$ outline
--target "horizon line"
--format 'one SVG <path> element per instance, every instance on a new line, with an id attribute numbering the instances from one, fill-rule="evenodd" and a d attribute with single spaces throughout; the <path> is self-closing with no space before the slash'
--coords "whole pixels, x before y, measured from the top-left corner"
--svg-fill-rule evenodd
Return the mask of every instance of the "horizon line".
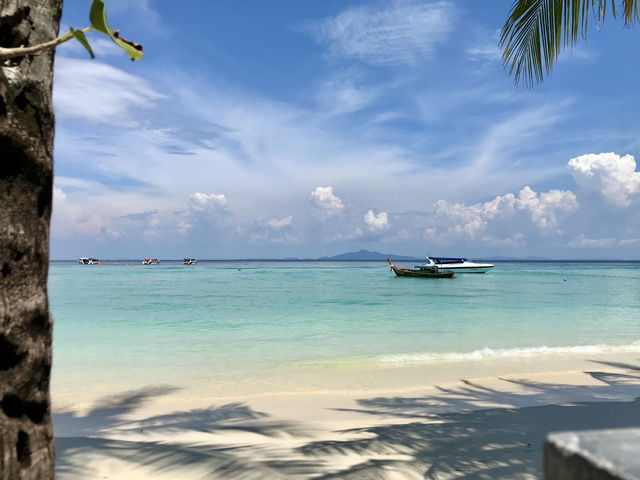
<path id="1" fill-rule="evenodd" d="M 639 263 L 640 259 L 600 258 L 528 258 L 524 257 L 518 258 L 472 257 L 468 257 L 477 260 L 489 260 L 499 262 L 630 262 Z M 387 258 L 337 258 L 329 257 L 307 258 L 290 257 L 280 258 L 221 258 L 197 259 L 198 262 L 247 261 L 379 261 L 384 262 Z M 102 261 L 142 261 L 142 258 L 107 258 Z M 409 261 L 422 260 L 427 257 L 411 257 L 404 255 L 397 255 L 396 258 L 401 257 L 405 259 L 399 261 Z M 157 260 L 170 262 L 177 261 L 182 261 L 184 258 L 160 258 Z M 49 261 L 62 262 L 72 261 L 77 262 L 77 258 L 71 259 L 49 259 Z M 393 254 L 388 257 L 393 257 Z"/>

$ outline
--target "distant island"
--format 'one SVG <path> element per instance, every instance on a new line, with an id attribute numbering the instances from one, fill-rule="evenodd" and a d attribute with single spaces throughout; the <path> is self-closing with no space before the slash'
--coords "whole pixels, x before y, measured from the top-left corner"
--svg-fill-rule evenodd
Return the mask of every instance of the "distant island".
<path id="1" fill-rule="evenodd" d="M 385 260 L 389 258 L 396 261 L 416 261 L 423 260 L 427 257 L 421 257 L 407 256 L 392 254 L 384 254 L 376 251 L 372 251 L 361 249 L 360 251 L 348 252 L 329 257 L 321 257 L 314 260 L 321 261 L 334 261 L 349 260 L 372 261 Z M 492 261 L 526 261 L 551 261 L 551 259 L 536 256 L 518 257 L 494 256 L 489 257 L 473 257 L 477 259 Z"/>
<path id="2" fill-rule="evenodd" d="M 379 252 L 362 249 L 358 251 L 349 252 L 329 257 L 321 257 L 316 260 L 322 261 L 329 261 L 334 260 L 338 261 L 343 260 L 355 260 L 366 261 L 370 260 L 374 261 L 383 260 L 390 258 L 397 261 L 409 261 L 424 260 L 424 258 L 391 254 L 384 254 Z"/>

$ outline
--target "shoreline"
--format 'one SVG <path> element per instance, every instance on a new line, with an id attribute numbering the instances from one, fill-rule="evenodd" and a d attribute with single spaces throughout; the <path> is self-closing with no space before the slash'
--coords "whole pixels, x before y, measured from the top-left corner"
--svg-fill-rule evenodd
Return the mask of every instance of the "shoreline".
<path id="1" fill-rule="evenodd" d="M 640 426 L 640 410 L 636 398 L 640 397 L 640 353 L 550 355 L 516 361 L 488 360 L 450 364 L 341 369 L 307 369 L 296 375 L 290 370 L 265 381 L 281 381 L 271 392 L 255 384 L 213 391 L 205 385 L 179 386 L 146 384 L 125 393 L 112 386 L 109 397 L 99 399 L 78 391 L 74 403 L 64 406 L 53 390 L 54 420 L 58 449 L 57 478 L 73 480 L 81 478 L 228 478 L 423 478 L 429 470 L 434 478 L 454 478 L 483 473 L 489 478 L 536 478 L 541 468 L 542 443 L 547 432 L 577 428 L 602 428 Z"/>
<path id="2" fill-rule="evenodd" d="M 459 358 L 434 362 L 428 361 L 373 362 L 364 360 L 343 362 L 339 361 L 305 361 L 275 366 L 253 371 L 242 371 L 226 374 L 209 374 L 206 370 L 192 369 L 188 371 L 158 369 L 157 371 L 127 372 L 113 372 L 113 381 L 92 385 L 92 389 L 80 388 L 93 380 L 89 378 L 78 377 L 71 381 L 58 380 L 58 374 L 54 371 L 52 393 L 54 409 L 81 405 L 86 407 L 99 398 L 120 391 L 134 390 L 141 386 L 161 386 L 181 392 L 186 397 L 205 398 L 234 401 L 269 395 L 308 394 L 351 395 L 383 394 L 390 392 L 405 392 L 468 378 L 491 378 L 519 374 L 537 374 L 547 372 L 582 371 L 593 369 L 599 360 L 606 360 L 613 357 L 622 362 L 631 363 L 640 358 L 640 344 L 629 344 L 635 347 L 629 351 L 615 352 L 615 347 L 609 346 L 605 351 L 593 352 L 576 351 L 533 348 L 535 355 L 511 356 L 490 356 L 474 359 L 472 354 L 461 354 Z"/>

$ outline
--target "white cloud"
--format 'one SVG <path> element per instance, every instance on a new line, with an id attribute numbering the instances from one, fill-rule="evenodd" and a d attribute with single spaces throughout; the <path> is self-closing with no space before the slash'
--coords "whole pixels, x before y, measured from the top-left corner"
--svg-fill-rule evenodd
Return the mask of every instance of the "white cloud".
<path id="1" fill-rule="evenodd" d="M 283 228 L 283 227 L 292 225 L 293 216 L 289 216 L 281 219 L 272 219 L 267 222 L 267 225 L 272 228 L 277 230 Z"/>
<path id="2" fill-rule="evenodd" d="M 597 192 L 614 205 L 623 206 L 628 206 L 640 195 L 640 172 L 636 172 L 636 162 L 632 155 L 619 156 L 611 151 L 610 153 L 588 154 L 573 158 L 569 162 L 569 167 L 576 183 L 586 190 Z"/>
<path id="3" fill-rule="evenodd" d="M 389 227 L 388 218 L 388 214 L 385 212 L 381 212 L 377 215 L 370 209 L 364 216 L 365 223 L 370 231 L 374 231 L 383 230 Z"/>
<path id="4" fill-rule="evenodd" d="M 224 194 L 213 194 L 215 193 L 208 194 L 197 192 L 189 196 L 190 198 L 191 210 L 198 212 L 208 212 L 219 211 L 225 208 L 228 203 Z"/>
<path id="5" fill-rule="evenodd" d="M 162 96 L 152 88 L 146 80 L 95 60 L 83 60 L 60 56 L 56 58 L 53 100 L 58 118 L 80 118 L 94 123 L 127 126 L 136 125 L 132 111 L 135 108 L 151 108 Z"/>
<path id="6" fill-rule="evenodd" d="M 469 205 L 458 203 L 453 204 L 441 199 L 435 205 L 436 222 L 447 225 L 445 228 L 428 227 L 425 231 L 427 237 L 442 242 L 450 241 L 456 238 L 464 237 L 485 239 L 489 244 L 506 243 L 518 244 L 522 242 L 523 238 L 521 233 L 511 236 L 496 238 L 490 235 L 479 236 L 486 231 L 492 221 L 513 219 L 520 212 L 527 213 L 531 222 L 544 232 L 549 232 L 558 226 L 559 219 L 578 209 L 578 203 L 574 194 L 569 191 L 550 190 L 539 195 L 526 185 L 519 193 L 517 197 L 512 193 L 497 197 L 491 201 Z M 517 221 L 512 223 L 517 226 Z"/>
<path id="7" fill-rule="evenodd" d="M 53 194 L 53 217 L 56 221 L 52 223 L 52 237 L 57 238 L 69 238 L 77 235 L 97 237 L 108 235 L 113 238 L 118 236 L 116 232 L 111 228 L 111 222 L 101 214 L 92 211 L 88 211 L 71 201 L 66 193 L 60 187 L 54 187 Z"/>
<path id="8" fill-rule="evenodd" d="M 334 194 L 332 186 L 322 187 L 319 186 L 309 195 L 313 203 L 318 207 L 322 209 L 327 216 L 332 216 L 338 214 L 344 209 L 344 205 L 341 199 Z"/>
<path id="9" fill-rule="evenodd" d="M 66 199 L 66 195 L 62 189 L 55 187 L 54 186 L 53 195 L 53 200 L 56 201 L 62 201 Z"/>
<path id="10" fill-rule="evenodd" d="M 275 101 L 251 91 L 220 86 L 218 78 L 209 74 L 203 79 L 178 70 L 169 77 L 160 74 L 149 81 L 155 90 L 175 96 L 176 101 L 157 103 L 164 115 L 145 119 L 146 128 L 103 128 L 63 119 L 58 125 L 56 149 L 59 172 L 72 172 L 92 181 L 85 188 L 65 179 L 55 180 L 69 204 L 79 207 L 75 229 L 103 236 L 105 231 L 117 232 L 135 246 L 136 234 L 167 241 L 197 242 L 206 237 L 222 243 L 229 237 L 229 250 L 216 250 L 216 255 L 272 255 L 269 245 L 307 242 L 292 254 L 319 251 L 333 238 L 347 247 L 372 241 L 414 245 L 423 241 L 422 234 L 429 226 L 429 234 L 444 241 L 486 246 L 525 247 L 533 235 L 565 229 L 562 245 L 583 232 L 591 238 L 601 234 L 581 218 L 563 224 L 562 219 L 578 207 L 573 193 L 557 191 L 538 193 L 520 187 L 527 184 L 543 185 L 550 179 L 556 179 L 566 160 L 551 168 L 554 159 L 533 148 L 567 110 L 562 102 L 552 108 L 536 102 L 535 108 L 520 108 L 510 93 L 503 93 L 512 100 L 498 100 L 494 87 L 487 87 L 482 96 L 474 87 L 454 94 L 463 98 L 455 110 L 443 108 L 444 121 L 475 98 L 490 98 L 486 106 L 497 106 L 491 118 L 478 115 L 479 132 L 449 150 L 450 143 L 408 129 L 406 123 L 371 127 L 364 117 L 385 115 L 374 107 L 362 114 L 364 122 L 327 122 L 326 111 L 344 113 L 368 107 L 369 93 L 387 95 L 386 87 L 372 87 L 367 76 L 350 71 L 352 78 L 331 76 L 326 89 L 336 88 L 335 96 L 297 104 L 292 98 Z M 429 210 L 419 215 L 400 215 L 403 211 L 433 204 L 438 199 L 446 199 L 435 212 Z M 124 102 L 114 110 L 129 120 L 141 112 Z M 637 237 L 637 229 L 607 230 L 607 237 Z M 185 146 L 191 156 L 178 156 L 161 145 L 166 144 Z M 373 204 L 384 208 L 387 219 L 371 210 L 368 224 L 363 223 L 363 215 Z M 431 97 L 455 97 L 446 88 Z M 140 220 L 119 218 L 140 211 Z M 496 197 L 497 189 L 516 193 Z M 523 165 L 537 155 L 541 163 Z M 469 198 L 494 199 L 475 204 Z M 458 188 L 450 189 L 450 179 L 455 177 Z M 227 211 L 230 202 L 234 215 L 219 215 Z M 60 227 L 60 216 L 54 214 L 54 223 Z M 332 217 L 332 221 L 317 222 L 320 217 Z M 393 229 L 388 228 L 389 216 L 393 219 Z M 546 244 L 530 241 L 529 247 Z M 156 105 L 152 97 L 145 106 Z M 586 218 L 587 207 L 579 212 Z M 552 248 L 560 243 L 551 239 Z"/>
<path id="11" fill-rule="evenodd" d="M 500 167 L 501 163 L 513 163 L 513 157 L 521 150 L 523 145 L 544 134 L 565 115 L 572 102 L 569 98 L 553 104 L 545 103 L 528 109 L 524 109 L 513 115 L 508 116 L 495 123 L 490 123 L 482 142 L 477 147 L 478 152 L 471 167 L 471 173 L 476 177 Z"/>
<path id="12" fill-rule="evenodd" d="M 555 228 L 557 226 L 559 217 L 577 210 L 579 206 L 575 195 L 569 191 L 552 190 L 542 193 L 539 195 L 527 186 L 521 190 L 515 205 L 517 208 L 529 211 L 532 221 L 541 229 Z"/>
<path id="13" fill-rule="evenodd" d="M 493 38 L 490 41 L 470 47 L 466 51 L 468 57 L 472 60 L 495 63 L 496 62 L 501 62 L 502 58 L 502 50 L 498 46 L 498 38 Z"/>
<path id="14" fill-rule="evenodd" d="M 619 241 L 619 245 L 622 246 L 628 246 L 633 245 L 640 244 L 640 238 L 629 238 L 627 239 L 623 239 Z"/>
<path id="15" fill-rule="evenodd" d="M 310 27 L 309 30 L 318 42 L 327 44 L 333 54 L 357 59 L 377 66 L 407 64 L 414 64 L 433 53 L 437 43 L 445 41 L 452 28 L 453 8 L 451 4 L 445 1 L 428 3 L 396 0 L 389 4 L 385 3 L 374 6 L 364 6 L 349 8 L 333 18 L 329 18 Z"/>
<path id="16" fill-rule="evenodd" d="M 56 178 L 56 185 L 54 189 L 54 208 L 52 218 L 52 235 L 57 238 L 65 238 L 74 236 L 95 237 L 102 240 L 107 237 L 124 239 L 143 238 L 150 240 L 159 239 L 170 242 L 186 235 L 196 226 L 209 230 L 214 229 L 230 217 L 225 196 L 221 194 L 206 194 L 198 192 L 187 197 L 177 198 L 160 198 L 135 189 L 124 191 L 110 188 L 97 182 L 60 176 Z"/>
<path id="17" fill-rule="evenodd" d="M 360 110 L 371 104 L 379 97 L 380 93 L 377 89 L 360 86 L 356 82 L 358 76 L 350 72 L 345 72 L 326 81 L 320 86 L 317 98 L 321 108 L 331 115 L 340 115 L 352 113 Z"/>
<path id="18" fill-rule="evenodd" d="M 487 45 L 485 46 L 472 47 L 467 50 L 467 54 L 473 59 L 479 59 L 483 60 L 496 62 L 501 60 L 502 56 L 502 52 L 497 46 L 493 45 Z"/>

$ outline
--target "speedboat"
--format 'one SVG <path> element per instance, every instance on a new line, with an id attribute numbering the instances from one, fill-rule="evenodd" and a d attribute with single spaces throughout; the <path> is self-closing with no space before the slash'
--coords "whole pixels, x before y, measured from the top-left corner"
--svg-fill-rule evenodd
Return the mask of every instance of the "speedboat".
<path id="1" fill-rule="evenodd" d="M 147 258 L 142 261 L 143 266 L 144 265 L 153 265 L 158 264 L 160 263 L 158 259 L 156 258 Z"/>
<path id="2" fill-rule="evenodd" d="M 81 257 L 78 261 L 79 264 L 90 265 L 99 265 L 101 264 L 99 259 L 93 258 Z"/>
<path id="3" fill-rule="evenodd" d="M 183 265 L 193 265 L 197 264 L 197 259 L 193 258 L 184 258 L 182 262 Z"/>
<path id="4" fill-rule="evenodd" d="M 435 257 L 427 257 L 427 263 L 420 265 L 418 265 L 414 268 L 431 268 L 441 272 L 470 273 L 485 273 L 494 266 L 493 264 L 472 262 L 465 258 Z"/>

